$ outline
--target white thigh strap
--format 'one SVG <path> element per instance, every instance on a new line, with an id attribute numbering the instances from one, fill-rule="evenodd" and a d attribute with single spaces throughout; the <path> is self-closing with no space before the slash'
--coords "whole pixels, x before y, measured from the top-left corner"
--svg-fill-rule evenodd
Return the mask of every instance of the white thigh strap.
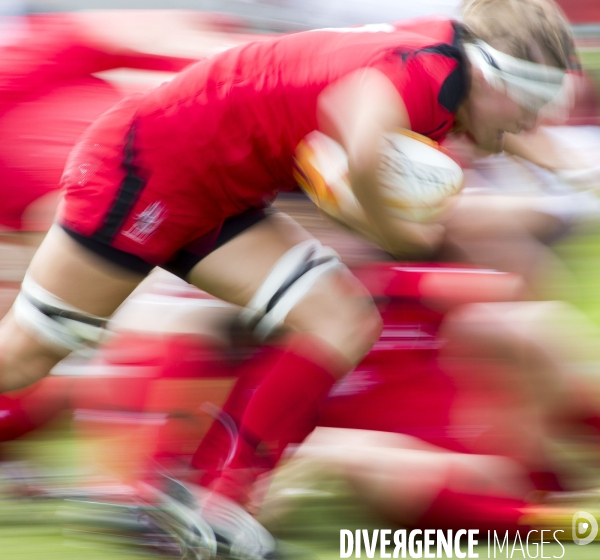
<path id="1" fill-rule="evenodd" d="M 295 275 L 298 269 L 305 264 L 310 255 L 323 246 L 316 240 L 312 239 L 303 242 L 293 247 L 282 256 L 273 267 L 262 284 L 248 304 L 242 315 L 244 319 L 250 320 L 263 314 L 270 300 L 289 277 Z"/>
<path id="2" fill-rule="evenodd" d="M 60 353 L 77 350 L 86 345 L 96 345 L 104 338 L 106 319 L 86 313 L 68 304 L 41 287 L 27 275 L 22 284 L 21 291 L 15 303 L 15 318 L 20 326 L 44 344 Z"/>
<path id="3" fill-rule="evenodd" d="M 281 325 L 289 313 L 308 293 L 320 277 L 324 275 L 345 266 L 340 261 L 336 259 L 324 263 L 310 270 L 293 283 L 281 298 L 269 312 L 265 314 L 256 326 L 255 331 L 256 336 L 260 339 L 264 339 L 274 330 Z"/>
<path id="4" fill-rule="evenodd" d="M 338 255 L 332 249 L 323 247 L 317 240 L 311 239 L 298 244 L 286 252 L 273 267 L 262 284 L 241 314 L 240 319 L 247 325 L 256 325 L 256 333 L 260 338 L 264 338 L 273 330 L 282 323 L 289 312 L 309 291 L 319 277 L 327 272 L 341 266 Z"/>

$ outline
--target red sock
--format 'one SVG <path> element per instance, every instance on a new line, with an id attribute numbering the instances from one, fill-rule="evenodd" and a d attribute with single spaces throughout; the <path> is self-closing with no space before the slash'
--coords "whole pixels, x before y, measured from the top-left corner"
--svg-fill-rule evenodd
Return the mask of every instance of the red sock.
<path id="1" fill-rule="evenodd" d="M 521 500 L 503 497 L 485 496 L 452 492 L 448 489 L 443 489 L 434 500 L 428 509 L 413 526 L 424 529 L 450 529 L 454 530 L 465 529 L 478 529 L 482 535 L 489 530 L 495 530 L 503 533 L 507 530 L 511 536 L 518 531 L 525 535 L 530 527 L 519 524 L 519 520 L 523 515 L 523 509 L 526 504 Z"/>
<path id="2" fill-rule="evenodd" d="M 255 355 L 240 366 L 237 371 L 238 378 L 227 400 L 223 406 L 221 412 L 226 420 L 232 422 L 235 428 L 239 430 L 242 417 L 249 401 L 259 385 L 265 377 L 276 365 L 282 356 L 282 348 L 274 346 L 265 346 Z M 196 482 L 201 485 L 206 487 L 210 486 L 219 475 L 224 466 L 232 447 L 231 435 L 221 420 L 215 420 L 201 442 L 193 456 L 191 464 L 199 472 Z"/>
<path id="3" fill-rule="evenodd" d="M 231 463 L 213 485 L 214 490 L 241 503 L 246 502 L 251 485 L 258 474 L 274 467 L 288 444 L 301 442 L 314 428 L 318 420 L 319 406 L 341 373 L 351 368 L 344 359 L 312 338 L 307 345 L 294 347 L 284 353 L 274 369 L 268 373 L 251 398 L 242 418 L 237 443 L 237 451 Z"/>

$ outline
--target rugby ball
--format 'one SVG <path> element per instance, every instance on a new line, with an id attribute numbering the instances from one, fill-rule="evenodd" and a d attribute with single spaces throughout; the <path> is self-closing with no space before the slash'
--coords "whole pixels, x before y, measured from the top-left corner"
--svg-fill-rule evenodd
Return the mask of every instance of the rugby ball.
<path id="1" fill-rule="evenodd" d="M 400 218 L 411 221 L 424 222 L 433 220 L 443 209 L 448 198 L 458 193 L 463 188 L 464 178 L 462 169 L 437 143 L 425 137 L 407 130 L 399 130 L 386 135 L 383 141 L 378 179 L 387 208 Z M 315 130 L 303 139 L 296 150 L 294 171 L 297 182 L 312 201 L 324 212 L 336 220 L 359 230 L 368 227 L 368 220 L 350 186 L 348 175 L 348 157 L 342 146 L 334 140 Z"/>

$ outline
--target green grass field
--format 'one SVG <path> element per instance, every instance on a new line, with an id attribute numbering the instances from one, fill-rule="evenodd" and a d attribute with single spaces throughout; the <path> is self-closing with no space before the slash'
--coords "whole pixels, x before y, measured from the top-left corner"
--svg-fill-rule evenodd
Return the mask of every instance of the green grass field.
<path id="1" fill-rule="evenodd" d="M 57 513 L 61 502 L 20 501 L 0 501 L 0 560 L 156 560 L 159 556 L 126 546 L 111 543 L 104 540 L 86 541 L 66 534 L 60 523 Z M 271 520 L 270 528 L 291 547 L 290 560 L 331 560 L 340 558 L 339 545 L 340 529 L 395 529 L 372 515 L 353 499 L 351 494 L 340 481 L 325 478 L 315 485 L 319 495 L 293 499 L 292 508 L 278 515 L 276 521 Z M 65 427 L 58 427 L 43 437 L 39 435 L 26 443 L 27 452 L 41 462 L 60 468 L 62 462 L 55 459 L 57 450 L 77 455 L 77 445 L 73 440 L 65 437 Z M 597 560 L 600 556 L 600 542 L 585 547 L 564 543 L 564 550 L 558 545 L 545 545 L 544 550 L 545 557 L 562 557 L 566 560 Z M 474 548 L 481 558 L 488 558 L 488 548 L 483 534 L 479 546 Z M 523 554 L 517 549 L 515 554 L 498 553 L 496 558 L 522 558 Z M 65 462 L 64 467 L 73 467 Z M 366 558 L 363 548 L 362 558 Z M 380 559 L 378 552 L 374 557 Z"/>

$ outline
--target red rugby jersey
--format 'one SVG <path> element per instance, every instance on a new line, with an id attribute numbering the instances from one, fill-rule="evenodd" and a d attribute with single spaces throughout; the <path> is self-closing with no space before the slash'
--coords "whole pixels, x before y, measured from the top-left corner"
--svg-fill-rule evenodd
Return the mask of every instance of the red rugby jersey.
<path id="1" fill-rule="evenodd" d="M 460 27 L 455 21 L 439 18 L 426 18 L 392 24 L 370 25 L 357 28 L 327 29 L 288 35 L 235 48 L 193 66 L 168 83 L 147 94 L 140 102 L 135 117 L 135 146 L 141 167 L 173 179 L 198 183 L 200 189 L 208 189 L 226 216 L 263 204 L 274 197 L 277 191 L 291 189 L 295 184 L 292 173 L 294 152 L 301 139 L 317 127 L 317 97 L 325 87 L 352 71 L 367 67 L 379 69 L 394 83 L 405 102 L 413 130 L 435 139 L 441 139 L 452 127 L 456 110 L 467 91 L 463 52 L 460 43 Z"/>

